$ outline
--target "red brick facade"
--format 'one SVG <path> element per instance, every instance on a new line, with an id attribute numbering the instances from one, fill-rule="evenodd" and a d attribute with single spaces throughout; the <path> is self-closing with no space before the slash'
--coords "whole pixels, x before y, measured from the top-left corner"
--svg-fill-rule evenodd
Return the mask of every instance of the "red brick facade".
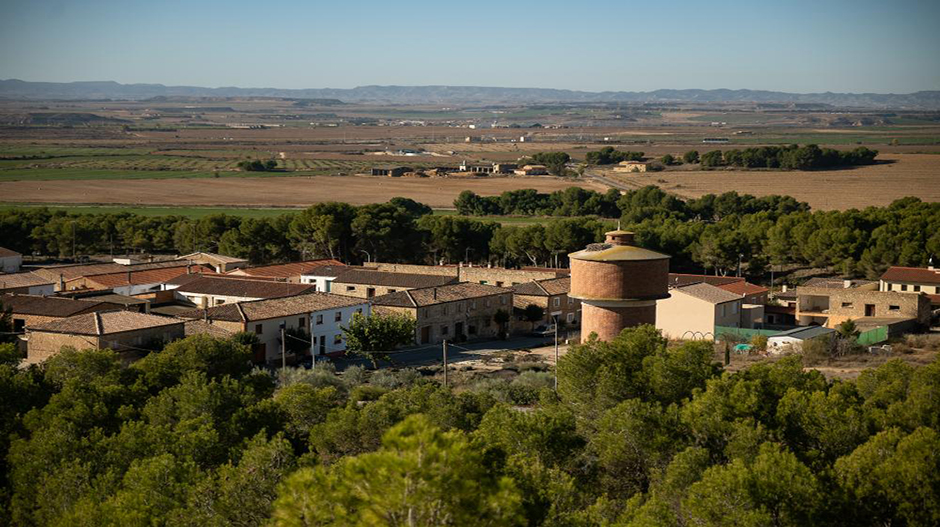
<path id="1" fill-rule="evenodd" d="M 668 292 L 668 260 L 606 261 L 596 261 L 571 259 L 571 295 L 583 299 L 650 299 L 663 298 Z"/>
<path id="2" fill-rule="evenodd" d="M 597 334 L 600 340 L 609 341 L 616 337 L 622 329 L 643 324 L 655 324 L 656 318 L 656 310 L 655 305 L 639 307 L 600 307 L 589 304 L 582 303 L 582 327 L 581 332 L 582 340 L 586 340 L 592 332 Z"/>

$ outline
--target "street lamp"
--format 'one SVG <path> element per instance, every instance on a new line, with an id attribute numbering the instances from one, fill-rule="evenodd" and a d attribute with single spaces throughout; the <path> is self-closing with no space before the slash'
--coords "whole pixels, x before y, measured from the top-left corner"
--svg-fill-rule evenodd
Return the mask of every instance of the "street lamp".
<path id="1" fill-rule="evenodd" d="M 739 257 L 737 271 L 737 276 L 740 277 L 741 275 L 741 270 L 743 255 L 744 257 L 743 253 L 739 253 Z"/>
<path id="2" fill-rule="evenodd" d="M 365 253 L 367 256 L 367 262 L 371 263 L 371 256 L 369 252 L 365 250 L 360 250 L 360 252 Z"/>

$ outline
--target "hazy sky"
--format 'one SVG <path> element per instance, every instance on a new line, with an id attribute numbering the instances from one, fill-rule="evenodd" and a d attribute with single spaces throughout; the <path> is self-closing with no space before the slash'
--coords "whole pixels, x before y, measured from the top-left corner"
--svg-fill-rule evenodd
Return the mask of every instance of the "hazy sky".
<path id="1" fill-rule="evenodd" d="M 570 1 L 484 0 L 446 1 L 265 1 L 88 0 L 84 1 L 0 0 L 0 77 L 37 81 L 112 80 L 124 83 L 157 83 L 176 85 L 299 88 L 343 88 L 373 84 L 420 85 L 433 84 L 641 91 L 663 88 L 742 88 L 805 92 L 905 92 L 940 89 L 940 0 L 856 0 Z"/>

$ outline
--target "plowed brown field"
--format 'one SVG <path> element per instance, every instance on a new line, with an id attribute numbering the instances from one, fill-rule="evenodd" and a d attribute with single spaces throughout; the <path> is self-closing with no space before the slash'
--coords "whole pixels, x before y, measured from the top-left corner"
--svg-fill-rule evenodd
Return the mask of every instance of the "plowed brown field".
<path id="1" fill-rule="evenodd" d="M 360 204 L 384 202 L 396 196 L 408 197 L 436 208 L 449 208 L 462 190 L 471 190 L 481 195 L 496 195 L 508 190 L 534 188 L 542 192 L 550 192 L 574 186 L 606 191 L 606 187 L 587 181 L 576 184 L 552 177 L 459 178 L 394 178 L 363 176 L 330 177 L 326 176 L 308 177 L 219 178 L 157 180 L 130 180 L 26 181 L 0 182 L 0 201 L 24 203 L 107 204 L 143 204 L 147 205 L 292 207 L 305 206 L 315 202 L 336 201 Z"/>

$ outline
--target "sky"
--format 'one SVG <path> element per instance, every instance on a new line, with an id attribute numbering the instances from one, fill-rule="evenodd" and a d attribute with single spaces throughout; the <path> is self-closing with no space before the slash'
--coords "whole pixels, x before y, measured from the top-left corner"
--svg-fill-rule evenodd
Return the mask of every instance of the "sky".
<path id="1" fill-rule="evenodd" d="M 940 89 L 940 0 L 815 0 L 611 1 L 501 0 L 438 1 L 168 0 L 0 0 L 0 79 L 61 82 L 114 80 L 118 82 L 215 87 L 348 88 L 363 85 L 456 85 L 555 88 L 594 91 L 646 91 L 658 89 L 757 89 L 803 93 L 824 91 L 898 93 Z"/>

